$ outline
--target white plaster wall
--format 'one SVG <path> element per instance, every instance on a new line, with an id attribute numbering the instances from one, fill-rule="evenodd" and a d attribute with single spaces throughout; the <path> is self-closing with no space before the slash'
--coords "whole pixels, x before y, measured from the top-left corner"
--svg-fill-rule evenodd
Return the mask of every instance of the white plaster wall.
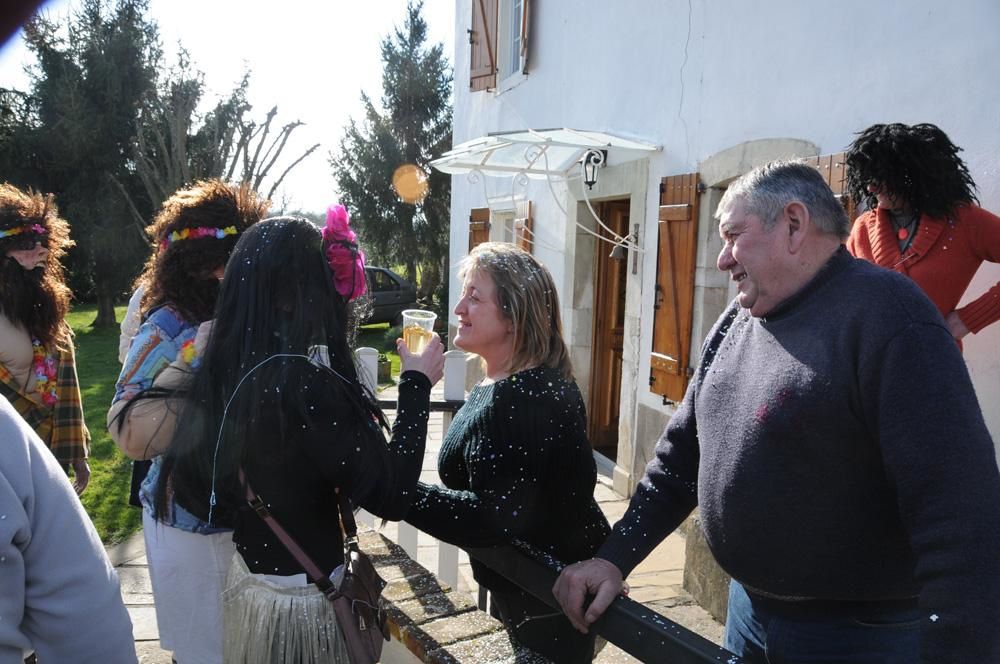
<path id="1" fill-rule="evenodd" d="M 465 40 L 455 40 L 455 143 L 498 130 L 559 127 L 600 130 L 661 145 L 664 149 L 649 160 L 645 218 L 634 216 L 649 247 L 654 245 L 659 177 L 693 171 L 707 157 L 749 140 L 782 137 L 810 141 L 824 153 L 843 150 L 856 132 L 875 122 L 935 122 L 962 148 L 985 207 L 1000 213 L 1000 3 L 995 0 L 913 0 L 905 2 L 771 0 L 767 3 L 696 0 L 684 0 L 550 0 L 534 3 L 530 75 L 501 85 L 502 92 L 468 92 L 469 48 Z M 552 270 L 562 288 L 564 321 L 572 331 L 574 235 L 544 182 L 533 181 L 524 193 L 533 203 L 539 256 Z M 965 353 L 983 410 L 995 441 L 1000 440 L 1000 323 L 967 340 Z M 462 175 L 453 179 L 452 265 L 466 253 L 469 208 L 486 206 L 481 185 L 470 185 Z M 655 260 L 643 260 L 629 294 L 640 302 L 637 376 L 647 376 Z M 969 291 L 974 296 L 1000 280 L 1000 264 L 981 268 Z M 457 0 L 456 33 L 463 36 L 471 23 L 471 0 Z M 644 406 L 664 408 L 640 379 L 635 399 Z M 489 195 L 510 189 L 510 181 L 488 181 Z M 564 207 L 572 198 L 565 186 L 555 186 Z M 460 287 L 452 274 L 452 305 Z"/>

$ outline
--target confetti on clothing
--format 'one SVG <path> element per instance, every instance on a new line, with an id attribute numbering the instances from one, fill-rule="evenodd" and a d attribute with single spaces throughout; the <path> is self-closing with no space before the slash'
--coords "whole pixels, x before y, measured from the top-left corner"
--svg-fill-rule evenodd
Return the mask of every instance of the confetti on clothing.
<path id="1" fill-rule="evenodd" d="M 443 441 L 439 459 L 439 474 L 446 487 L 418 484 L 418 497 L 406 520 L 438 538 L 462 546 L 492 546 L 521 540 L 567 564 L 590 557 L 611 530 L 593 497 L 596 480 L 596 467 L 586 433 L 585 407 L 575 382 L 567 381 L 554 369 L 539 367 L 523 371 L 495 383 L 476 386 L 455 417 Z M 493 590 L 511 588 L 510 583 L 473 560 L 476 581 Z"/>
<path id="2" fill-rule="evenodd" d="M 336 490 L 347 492 L 353 504 L 383 518 L 399 521 L 409 508 L 422 465 L 429 412 L 430 382 L 424 374 L 409 370 L 400 377 L 397 414 L 389 443 L 373 420 L 353 406 L 346 390 L 359 390 L 357 384 L 349 385 L 334 373 L 300 358 L 286 358 L 269 363 L 256 372 L 255 379 L 265 381 L 265 397 L 252 405 L 237 397 L 233 402 L 229 417 L 246 420 L 255 433 L 245 444 L 245 470 L 248 481 L 278 521 L 327 574 L 341 564 L 343 551 Z M 218 511 L 233 513 L 234 541 L 250 572 L 291 576 L 303 571 L 265 523 L 249 509 L 234 477 L 218 479 Z M 205 496 L 196 497 L 197 506 L 179 494 L 176 499 L 193 511 L 206 510 Z"/>

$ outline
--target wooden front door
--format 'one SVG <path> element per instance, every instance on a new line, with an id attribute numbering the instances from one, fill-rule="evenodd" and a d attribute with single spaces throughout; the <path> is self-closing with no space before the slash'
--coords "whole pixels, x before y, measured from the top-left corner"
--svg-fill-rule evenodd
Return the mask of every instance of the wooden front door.
<path id="1" fill-rule="evenodd" d="M 590 440 L 594 449 L 610 459 L 615 460 L 617 453 L 620 398 L 621 385 L 627 268 L 631 256 L 625 256 L 624 261 L 609 258 L 613 245 L 595 239 L 594 330 L 588 412 Z M 604 202 L 596 209 L 603 222 L 620 236 L 627 235 L 629 226 L 629 201 Z M 598 229 L 602 236 L 610 239 L 610 235 L 605 229 Z"/>

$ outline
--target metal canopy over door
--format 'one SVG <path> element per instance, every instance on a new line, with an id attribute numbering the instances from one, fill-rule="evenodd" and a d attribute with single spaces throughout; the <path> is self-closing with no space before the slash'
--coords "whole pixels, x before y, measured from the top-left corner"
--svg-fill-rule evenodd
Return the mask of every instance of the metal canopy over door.
<path id="1" fill-rule="evenodd" d="M 596 240 L 594 295 L 594 326 L 588 412 L 588 432 L 593 449 L 612 460 L 616 460 L 617 454 L 623 352 L 627 260 L 614 260 L 609 257 L 611 244 Z M 598 208 L 598 215 L 619 236 L 627 235 L 629 222 L 629 200 L 602 203 Z M 599 229 L 602 236 L 611 238 L 605 229 Z"/>

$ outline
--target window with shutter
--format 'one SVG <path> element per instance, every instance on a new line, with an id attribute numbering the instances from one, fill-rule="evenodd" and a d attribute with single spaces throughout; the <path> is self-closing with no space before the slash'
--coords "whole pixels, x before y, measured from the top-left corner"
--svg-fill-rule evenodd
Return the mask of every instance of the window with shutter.
<path id="1" fill-rule="evenodd" d="M 498 14 L 497 65 L 498 80 L 502 83 L 509 77 L 522 75 L 527 73 L 529 47 L 528 35 L 530 11 L 530 0 L 499 0 Z"/>
<path id="2" fill-rule="evenodd" d="M 654 304 L 653 338 L 651 357 L 650 391 L 662 395 L 665 401 L 680 401 L 686 389 L 690 374 L 691 335 L 694 295 L 694 281 L 699 201 L 701 196 L 698 173 L 693 173 L 662 178 L 658 222 L 657 265 Z"/>
<path id="3" fill-rule="evenodd" d="M 496 88 L 497 72 L 497 56 L 498 0 L 472 0 L 472 25 L 469 31 L 469 38 L 471 47 L 470 70 L 470 87 L 472 91 L 486 90 Z"/>
<path id="4" fill-rule="evenodd" d="M 849 219 L 853 221 L 856 215 L 855 205 L 847 189 L 846 178 L 847 174 L 845 152 L 823 155 L 804 160 L 817 168 L 818 168 L 835 195 L 846 211 Z"/>
<path id="5" fill-rule="evenodd" d="M 469 240 L 469 251 L 479 244 L 489 241 L 490 225 L 490 208 L 475 208 L 470 211 Z"/>
<path id="6" fill-rule="evenodd" d="M 516 216 L 514 220 L 513 229 L 513 234 L 514 244 L 527 252 L 532 253 L 532 248 L 534 244 L 532 216 L 531 205 L 531 201 L 521 201 L 517 203 Z"/>
<path id="7" fill-rule="evenodd" d="M 527 74 L 529 62 L 529 52 L 530 40 L 529 42 L 531 0 L 521 0 L 522 4 L 520 14 L 521 27 L 520 34 L 520 39 L 518 43 L 519 61 L 519 71 L 523 74 Z"/>

